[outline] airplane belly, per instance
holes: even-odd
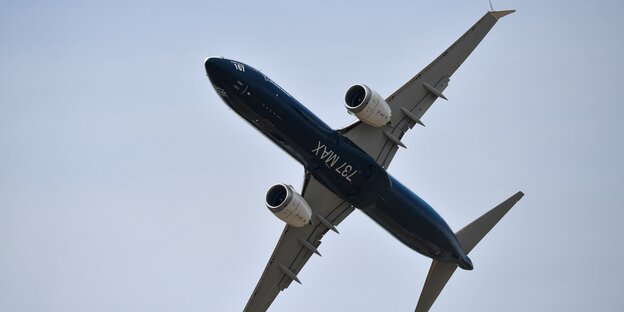
[[[328,135],[320,137],[308,149],[310,162],[304,166],[320,182],[339,196],[361,209],[368,209],[375,204],[381,194],[387,191],[390,186],[390,181],[385,170],[374,161],[370,156],[348,144],[338,132],[333,132]]]
[[[365,213],[400,241],[412,249],[426,256],[440,261],[456,263],[464,253],[454,234],[448,225],[442,218],[431,206],[392,177],[390,177],[392,186],[385,193],[381,195],[374,208],[369,210],[364,210]]]

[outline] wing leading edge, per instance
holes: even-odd
[[[311,256],[315,254],[321,255],[317,249],[321,242],[320,240],[329,229],[337,232],[335,227],[354,210],[352,206],[326,188],[312,176],[306,173],[302,191],[302,195],[313,211],[314,224],[309,224],[301,228],[286,225],[258,283],[255,288],[244,310],[249,312],[266,311],[280,292],[288,287],[293,280],[301,284],[297,275]]]
[[[391,121],[386,126],[378,128],[371,126],[359,121],[339,131],[355,143],[377,161],[382,166],[387,169],[399,147],[405,147],[401,140],[404,134],[416,124],[424,125],[421,121],[422,117],[438,97],[446,99],[442,92],[448,85],[451,76],[466,59],[500,18],[516,11],[514,10],[488,12],[456,41],[433,61],[420,72],[386,99],[391,108],[392,114]]]

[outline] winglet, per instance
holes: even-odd
[[[499,19],[503,17],[512,13],[516,12],[516,10],[505,10],[503,11],[489,11],[489,15],[490,14],[495,18],[498,20]]]

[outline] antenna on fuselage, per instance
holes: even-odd
[[[494,11],[493,6],[491,0],[488,0],[490,11],[491,12],[493,12]]]

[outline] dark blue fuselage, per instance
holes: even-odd
[[[226,103],[241,116],[302,164],[309,173],[330,190],[359,208],[403,243],[422,254],[437,260],[454,263],[465,269],[472,269],[472,264],[446,222],[425,202],[391,176],[372,158],[351,141],[332,129],[265,75],[246,64],[222,58],[209,58],[205,63],[207,73],[216,91]]]

